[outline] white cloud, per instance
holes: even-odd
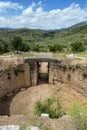
[[[40,1],[39,0],[38,5],[42,5],[42,1]]]
[[[10,1],[6,2],[0,2],[0,13],[6,11],[8,9],[12,9],[16,10],[19,9],[23,9],[23,6],[18,4],[19,3],[13,3]]]
[[[24,27],[33,28],[38,29],[36,28],[45,29],[54,29],[65,28],[77,23],[83,21],[87,20],[87,9],[81,9],[79,5],[80,4],[76,4],[74,3],[72,4],[68,7],[62,10],[60,9],[54,9],[49,11],[45,11],[42,7],[42,1],[39,1],[41,2],[35,3],[33,2],[28,8],[24,9],[23,8],[23,7],[16,3],[12,3],[13,5],[13,7],[11,8],[17,9],[15,8],[19,9],[23,9],[22,10],[20,15],[15,15],[11,17],[9,15],[6,19],[6,16],[0,17],[0,24],[1,28],[2,26],[6,26],[16,28]],[[16,6],[15,5],[15,4],[19,6],[18,7]]]

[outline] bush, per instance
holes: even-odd
[[[18,66],[17,65],[14,69],[14,72],[15,76],[18,76],[18,73],[24,73],[24,69]]]
[[[59,44],[58,45],[54,44],[54,45],[49,46],[49,51],[52,52],[59,52],[63,51],[63,45]]]
[[[67,65],[63,64],[62,67],[63,67],[63,71],[67,70]]]
[[[75,103],[71,109],[71,112],[70,113],[74,120],[75,126],[77,130],[87,130],[87,106],[80,103]]]
[[[53,46],[49,46],[49,51],[52,52],[57,52],[57,48],[54,44]]]
[[[76,65],[77,70],[79,67],[80,69],[80,64],[78,62]]]
[[[68,68],[69,68],[69,71],[72,70],[72,66],[70,64]]]
[[[72,72],[75,72],[76,67],[74,66],[72,66]]]
[[[22,42],[20,49],[20,51],[27,52],[30,50],[30,45],[28,43]]]
[[[83,78],[87,78],[87,72],[84,71],[82,74]]]
[[[48,113],[50,118],[54,118],[52,119],[56,118],[56,119],[63,116],[64,114],[64,113],[60,104],[59,100],[54,98],[50,99],[48,98],[47,100],[43,102],[39,101],[36,102],[35,107],[35,114],[39,116],[42,114],[40,113]]]
[[[71,43],[71,48],[72,52],[81,52],[85,50],[84,44],[81,42],[73,42],[75,43]]]
[[[70,80],[71,78],[71,74],[69,72],[67,75],[67,79]]]
[[[41,51],[40,50],[40,46],[38,45],[34,45],[36,44],[33,45],[31,50],[37,52]]]

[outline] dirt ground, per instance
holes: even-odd
[[[78,59],[74,59],[76,60],[72,60],[72,64],[77,64],[77,63],[85,65],[83,64],[87,64],[87,59],[82,59],[84,60]]]
[[[68,107],[75,102],[78,101],[80,102],[85,100],[84,97],[83,97],[78,93],[74,90],[70,88],[71,87],[65,85],[65,84],[60,83],[56,85],[41,84],[41,85],[31,87],[25,90],[23,90],[17,94],[13,97],[11,97],[7,98],[4,102],[3,99],[0,103],[0,113],[11,115],[24,115],[29,117],[33,115],[35,102],[39,100],[43,101],[44,100],[50,97],[56,96],[57,97],[58,97],[62,104],[63,108],[67,110]]]
[[[41,119],[39,120],[35,117],[34,116],[34,110],[35,102],[39,100],[43,101],[44,100],[50,97],[54,97],[52,96],[58,97],[62,105],[64,110],[68,111],[68,109],[74,102],[79,101],[79,102],[82,101],[83,97],[81,97],[81,95],[72,89],[68,86],[64,85],[66,84],[58,83],[60,84],[54,85],[43,84],[36,86],[34,86],[25,90],[23,90],[17,94],[13,97],[9,97],[7,100],[0,102],[0,110],[1,110],[3,114],[8,114],[12,117],[1,118],[0,116],[0,125],[10,124],[19,125],[24,125],[29,126],[30,124],[39,126],[38,125],[38,122],[40,125]],[[74,130],[74,128],[70,123],[69,116],[65,115],[67,116],[61,117],[63,118],[55,119],[55,120],[47,118],[43,119],[43,123],[46,127],[49,126],[53,127],[54,129],[55,130],[59,130],[56,128],[60,128],[60,130],[72,130],[70,129]],[[66,129],[65,128],[66,126]]]

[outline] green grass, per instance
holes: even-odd
[[[68,110],[68,114],[71,115],[71,116],[73,119],[75,126],[77,130],[87,130],[87,105],[85,105],[81,103],[75,102],[77,103],[75,103],[72,105],[71,106]]]
[[[87,57],[87,50],[85,50],[85,51],[77,53],[76,52],[76,56],[80,56]]]
[[[36,102],[35,107],[35,115],[40,116],[41,116],[41,113],[45,113],[49,114],[49,117],[53,119],[56,119],[63,116],[65,113],[63,110],[61,105],[59,99],[57,99],[53,97],[54,98],[49,98],[45,101],[44,102],[38,101]]]

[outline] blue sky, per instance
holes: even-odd
[[[69,27],[75,24],[83,21],[87,21],[87,0],[0,0],[0,27],[4,27],[17,28],[25,27],[33,29],[47,29],[45,30],[52,29],[57,29]]]

